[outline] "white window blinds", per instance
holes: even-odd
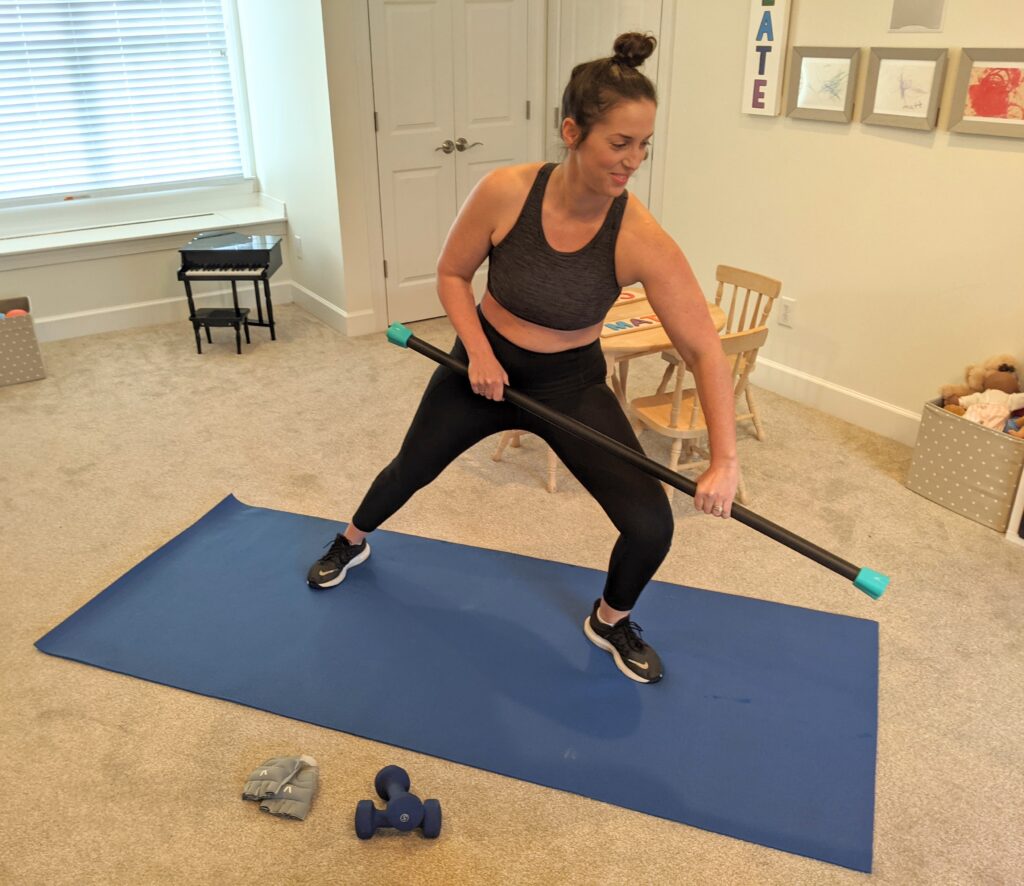
[[[31,198],[93,195],[102,190],[191,183],[242,176],[243,167],[222,0],[65,0],[61,2],[0,0],[0,202],[36,202]]]

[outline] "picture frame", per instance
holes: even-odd
[[[915,49],[880,47],[870,47],[861,123],[924,130],[935,129],[949,50],[942,48]]]
[[[961,54],[953,90],[949,124],[950,130],[954,132],[1024,138],[1024,49],[1007,49],[963,48]]]
[[[798,46],[792,48],[790,56],[789,92],[787,98],[787,117],[842,123],[849,123],[852,119],[861,47],[814,47]]]

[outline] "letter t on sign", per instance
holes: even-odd
[[[748,29],[748,48],[743,93],[742,109],[744,113],[769,116],[776,116],[780,113],[783,71],[783,63],[786,53],[791,0],[750,0],[751,8]]]

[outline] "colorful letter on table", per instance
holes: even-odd
[[[790,0],[751,0],[751,12],[748,30],[746,74],[743,89],[742,112],[750,114],[776,116],[780,113],[782,86],[790,10]]]

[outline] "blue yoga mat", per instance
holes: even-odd
[[[46,653],[245,705],[862,871],[871,870],[877,714],[878,624],[863,620],[659,582],[646,588],[637,615],[664,660],[667,677],[658,685],[638,685],[617,672],[610,657],[583,637],[582,622],[604,584],[600,571],[385,531],[372,535],[373,556],[336,589],[317,593],[305,587],[306,568],[341,526],[333,521],[248,506],[229,496],[190,528],[160,548],[35,644]]]

